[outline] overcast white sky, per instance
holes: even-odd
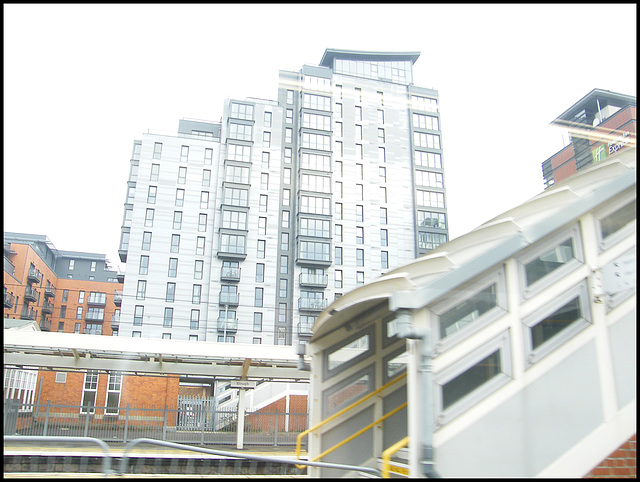
[[[59,5],[4,4],[4,231],[47,235],[58,249],[106,254],[115,269],[125,270],[117,255],[133,139],[148,131],[176,135],[180,117],[220,121],[224,98],[277,98],[278,70],[298,71],[303,64],[318,65],[326,48],[372,51],[421,51],[414,68],[414,84],[439,90],[446,190],[451,240],[543,191],[541,163],[563,147],[562,131],[548,124],[595,87],[636,96],[636,4],[486,5],[350,4],[136,5],[115,4]]]

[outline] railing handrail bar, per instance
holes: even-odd
[[[401,449],[407,446],[409,442],[409,437],[407,436],[390,447],[384,450],[382,454],[383,465],[382,470],[382,478],[389,478],[389,470],[390,460],[393,455]]]
[[[128,457],[128,452],[136,445],[140,443],[147,443],[182,450],[191,451],[213,455],[217,455],[236,458],[268,462],[280,463],[292,465],[296,465],[299,460],[294,460],[275,457],[262,456],[242,453],[202,448],[204,447],[191,446],[153,439],[143,438],[139,438],[127,443],[124,449],[121,460],[119,474],[123,475],[126,469]],[[377,476],[382,475],[378,469],[367,467],[342,464],[309,461],[306,465],[320,467],[354,471],[370,473]]]
[[[88,442],[97,444],[104,452],[102,459],[102,470],[104,475],[107,475],[111,474],[111,454],[108,446],[104,440],[91,437],[57,436],[25,436],[17,435],[19,436],[4,435],[4,441],[26,441],[24,440],[43,442],[47,441],[54,442]]]
[[[302,432],[297,436],[296,445],[296,457],[299,459],[302,438],[312,432],[357,406],[379,393],[388,387],[399,381],[407,376],[407,372],[405,372],[369,394],[353,403],[312,427]]]

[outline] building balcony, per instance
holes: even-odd
[[[247,256],[247,252],[241,252],[241,250],[232,248],[226,248],[223,246],[220,251],[217,252],[217,257],[223,259],[240,260],[244,260]]]
[[[312,326],[311,324],[299,322],[298,325],[298,336],[301,337],[311,337],[312,335]]]
[[[221,273],[220,278],[221,280],[230,281],[239,281],[240,279],[240,268],[228,268],[223,267],[222,269],[221,267]]]
[[[326,287],[328,283],[328,274],[320,274],[300,273],[299,280],[300,285],[303,286],[322,287]]]
[[[321,311],[325,309],[328,305],[328,300],[324,299],[306,298],[299,298],[298,303],[298,307],[300,310],[315,311]]]
[[[238,327],[238,319],[218,318],[217,323],[217,330],[223,332],[229,333],[232,332],[236,332]]]
[[[297,264],[302,266],[319,267],[329,267],[332,263],[331,259],[318,257],[314,259],[298,257],[296,260]]]
[[[43,303],[42,309],[42,313],[49,314],[53,314],[54,305],[50,302],[45,300]]]
[[[120,323],[120,317],[121,316],[113,314],[111,318],[111,323],[112,325],[116,325]]]
[[[238,305],[239,305],[239,293],[220,292],[219,299],[219,304]]]
[[[13,294],[9,293],[4,293],[4,307],[7,308],[12,308],[14,305],[15,301],[15,297]]]
[[[103,322],[104,320],[104,313],[99,314],[87,312],[84,317],[85,321],[92,322]]]
[[[24,300],[29,301],[36,302],[38,299],[38,292],[34,289],[29,286],[27,286],[25,290]]]
[[[49,320],[42,320],[40,323],[40,329],[41,331],[50,332],[51,330],[51,321]]]
[[[44,294],[45,298],[51,297],[55,298],[56,293],[56,289],[53,285],[49,284],[45,287],[45,289]]]
[[[114,291],[114,304],[117,306],[121,306],[122,302],[122,299],[123,295],[122,291]]]
[[[87,300],[87,305],[92,306],[97,306],[104,307],[106,304],[106,296],[102,298],[98,298],[96,297],[92,298],[91,295]]]
[[[100,326],[92,328],[85,327],[82,332],[84,334],[98,335],[102,335],[102,327]]]
[[[34,268],[30,268],[28,272],[27,279],[29,282],[36,283],[40,283],[42,279],[42,275],[38,270]]]
[[[22,310],[21,315],[21,319],[26,320],[35,320],[36,318],[36,313],[34,309],[33,308],[25,307],[26,308]]]

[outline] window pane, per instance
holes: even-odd
[[[496,351],[467,370],[442,386],[442,391],[443,409],[447,408],[482,385],[501,372],[500,349]]]
[[[327,408],[330,413],[336,412],[340,408],[347,405],[357,398],[368,391],[369,391],[370,381],[370,375],[363,375],[334,393],[327,397]]]
[[[600,224],[602,233],[602,238],[604,239],[622,228],[627,224],[636,218],[636,204],[634,200],[620,209],[600,220]]]
[[[532,348],[535,349],[548,340],[566,328],[581,317],[581,313],[579,297],[576,297],[568,303],[558,310],[535,325],[530,328],[531,332]]]
[[[366,334],[348,345],[340,348],[328,355],[328,369],[331,370],[351,360],[369,349],[369,335]]]
[[[497,306],[497,284],[494,283],[463,302],[452,309],[440,315],[440,337],[443,338],[452,334],[458,331],[468,324],[472,322],[491,309]]]
[[[569,238],[564,242],[548,251],[539,257],[525,265],[526,284],[529,286],[551,272],[574,259],[573,239]]]

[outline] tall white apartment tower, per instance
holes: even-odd
[[[340,295],[433,249],[448,239],[438,91],[414,86],[412,68],[420,53],[365,52],[327,49],[319,66],[303,66],[299,72],[281,71],[277,101],[251,99],[226,101],[221,124],[181,120],[177,137],[144,134],[142,141],[135,141],[120,251],[126,269],[119,335],[247,343],[286,344],[304,343],[318,314]]]

